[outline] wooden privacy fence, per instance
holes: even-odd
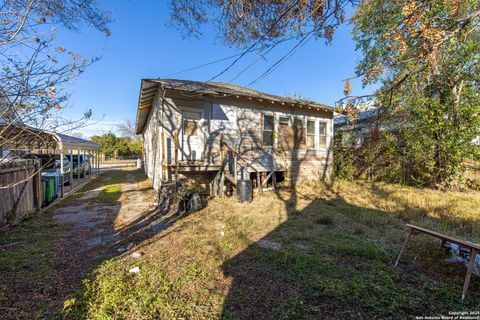
[[[20,219],[29,213],[41,208],[41,176],[39,170],[39,166],[35,160],[13,160],[0,165],[0,228],[15,221]]]

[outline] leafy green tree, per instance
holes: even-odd
[[[381,126],[375,126],[378,132],[376,142],[368,147],[376,157],[368,165],[390,172],[403,171],[404,179],[408,182],[435,187],[447,187],[457,182],[464,161],[468,159],[478,159],[478,150],[471,141],[480,134],[480,53],[480,32],[478,28],[480,21],[480,6],[478,1],[421,1],[371,0],[361,4],[352,20],[354,24],[354,34],[358,48],[365,54],[357,68],[357,75],[363,77],[365,84],[379,82],[383,84],[376,94],[381,111],[384,129],[390,125],[388,130],[378,130]],[[374,145],[383,144],[382,151]],[[391,142],[392,133],[395,139]]]
[[[141,156],[141,144],[137,140],[126,137],[118,137],[112,132],[108,132],[99,136],[92,136],[91,140],[99,144],[100,152],[108,157],[121,156]]]
[[[142,155],[142,145],[139,139],[134,139],[129,141],[128,146],[129,150],[131,155],[135,155],[140,156]]]
[[[99,149],[101,153],[108,157],[113,157],[115,153],[116,149],[117,142],[117,138],[114,133],[110,132],[107,132],[102,135],[98,136],[94,136],[90,139],[98,144],[99,144]]]
[[[117,152],[117,156],[130,156],[129,143],[130,140],[128,138],[122,137],[117,137],[115,145],[115,148]]]

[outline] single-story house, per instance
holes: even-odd
[[[210,184],[210,191],[222,195],[224,184],[235,187],[237,179],[252,179],[254,188],[270,186],[285,179],[296,182],[300,179],[329,179],[333,172],[332,138],[333,134],[333,108],[327,105],[307,100],[273,95],[226,83],[163,79],[142,79],[141,84],[136,121],[136,134],[142,134],[145,170],[157,191],[164,181],[171,181],[183,175]]]

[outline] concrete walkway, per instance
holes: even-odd
[[[130,235],[126,230],[148,216],[153,208],[152,190],[146,186],[142,191],[137,180],[142,178],[142,174],[138,171],[126,169],[108,172],[104,173],[91,183],[91,189],[79,194],[74,194],[71,199],[65,199],[53,212],[53,218],[56,223],[67,226],[68,230],[72,237],[89,247],[110,245],[120,242]],[[109,192],[106,188],[113,185],[120,186],[121,192],[117,200],[112,202],[103,200],[101,192]],[[144,185],[149,185],[145,181]]]

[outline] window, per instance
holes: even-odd
[[[279,118],[278,135],[278,143],[277,147],[281,150],[290,150],[292,149],[294,144],[293,141],[293,129],[290,124],[290,118],[285,116],[280,116]]]
[[[319,125],[319,147],[325,149],[326,149],[327,133],[327,123],[325,122],[320,122]]]
[[[197,125],[197,121],[193,120],[184,120],[184,132],[185,136],[197,136],[197,130],[198,126]]]
[[[301,118],[295,118],[293,124],[293,137],[294,145],[293,149],[304,149],[306,141],[305,140],[305,131],[303,125],[303,119]]]
[[[306,141],[307,145],[307,148],[315,148],[315,121],[311,120],[307,120],[307,137]]]
[[[271,115],[264,115],[263,118],[263,145],[268,146],[273,146],[273,142],[274,122],[274,117]]]

